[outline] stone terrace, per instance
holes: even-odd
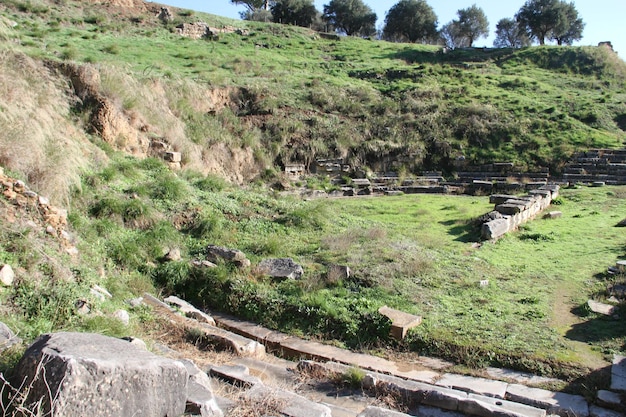
[[[564,180],[570,182],[579,182],[586,183],[603,182],[608,185],[622,185],[626,184],[626,149],[615,150],[605,149],[598,149],[580,153],[575,156],[571,162],[566,165],[563,176]]]

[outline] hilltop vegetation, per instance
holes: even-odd
[[[0,163],[7,172],[69,210],[69,222],[80,254],[66,254],[43,229],[33,228],[28,216],[16,218],[4,199],[0,259],[17,270],[18,285],[2,293],[3,317],[28,340],[43,332],[71,328],[121,335],[130,332],[109,315],[145,291],[175,293],[209,309],[217,308],[304,336],[324,338],[355,348],[396,348],[440,355],[471,366],[504,365],[573,379],[593,368],[607,355],[624,350],[624,319],[612,327],[581,307],[590,295],[601,299],[609,282],[602,272],[624,253],[623,240],[613,227],[624,210],[624,189],[567,190],[562,203],[570,224],[538,222],[516,235],[477,251],[469,245],[476,235],[472,219],[489,210],[485,198],[411,197],[385,200],[309,201],[283,197],[268,187],[292,187],[280,173],[285,164],[299,161],[308,167],[318,158],[341,158],[362,172],[396,170],[407,174],[435,168],[453,176],[455,160],[462,155],[469,164],[509,160],[526,169],[549,167],[556,173],[574,152],[596,147],[621,147],[626,127],[626,64],[607,48],[461,49],[446,53],[437,47],[331,36],[296,27],[232,20],[173,8],[175,20],[164,24],[155,17],[160,5],[129,0],[100,5],[89,3],[9,0],[0,5]],[[292,257],[305,266],[305,279],[276,283],[255,269],[239,270],[225,263],[209,270],[192,265],[191,260],[203,260],[208,243],[242,249],[255,264],[265,257]],[[388,322],[375,312],[383,303],[429,318],[401,345],[388,341]],[[174,28],[180,23],[200,20],[220,29],[231,25],[241,29],[197,40],[181,37]],[[553,299],[581,309],[585,328],[573,335],[553,317]],[[336,280],[326,274],[329,264],[347,264],[356,272],[351,280]],[[182,153],[182,168],[168,166],[159,156],[162,148]],[[92,284],[104,285],[115,296],[102,303],[88,294]],[[150,326],[150,313],[140,308],[131,312],[134,326]],[[85,299],[95,313],[83,317],[72,307],[77,298]],[[328,178],[309,179],[310,187],[331,188]],[[168,263],[164,254],[178,248],[183,258]],[[541,253],[561,267],[546,270]],[[480,277],[493,283],[484,291],[475,285]]]

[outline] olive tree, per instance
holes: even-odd
[[[520,9],[516,15],[516,19],[519,25],[527,30],[531,37],[537,41],[540,45],[544,45],[547,39],[555,40],[559,45],[566,44],[570,44],[575,40],[581,39],[584,26],[583,20],[578,17],[578,13],[573,3],[568,3],[562,0],[528,0]]]
[[[475,5],[465,9],[461,9],[457,11],[458,19],[458,28],[460,35],[466,39],[467,46],[472,47],[474,42],[481,37],[487,37],[489,33],[489,23],[483,10]]]
[[[290,24],[300,26],[307,27],[313,24],[318,13],[313,3],[313,0],[278,0],[271,8],[274,23]]]
[[[383,31],[383,38],[387,40],[396,41],[396,40],[403,41],[428,43],[436,39],[438,34],[437,27],[437,17],[433,9],[429,6],[425,0],[401,0],[388,11],[385,20],[385,25]]]
[[[496,24],[496,37],[493,45],[497,48],[519,48],[529,46],[531,42],[525,30],[519,26],[516,20],[509,18],[503,18]]]
[[[377,16],[370,7],[366,5],[360,0],[331,0],[329,4],[324,6],[324,17],[327,22],[338,30],[349,36],[368,36],[373,35],[376,31],[375,27]]]

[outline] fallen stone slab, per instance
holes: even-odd
[[[460,410],[467,414],[483,417],[491,417],[508,415],[513,417],[517,416],[532,417],[546,417],[546,410],[518,403],[496,398],[483,396],[474,394],[470,394],[467,401],[460,402]]]
[[[390,333],[392,337],[398,340],[402,340],[410,329],[420,325],[423,317],[414,315],[384,306],[377,310],[380,314],[390,319],[392,323]]]
[[[608,316],[612,316],[616,314],[618,310],[618,307],[613,305],[603,303],[595,301],[590,299],[587,304],[591,311],[600,314]]]
[[[220,366],[212,366],[209,370],[209,374],[213,377],[221,379],[235,386],[240,387],[249,388],[258,384],[262,384],[262,381],[257,377],[250,375],[248,367],[240,365],[224,365]]]
[[[410,415],[396,411],[391,410],[373,406],[368,406],[367,408],[357,415],[357,417],[410,417]]]
[[[81,417],[130,416],[135,415],[160,417],[182,415],[185,410],[187,394],[188,373],[184,365],[177,361],[158,356],[122,340],[97,334],[63,332],[42,335],[27,349],[15,369],[16,386],[29,386],[25,402],[26,406],[42,401],[42,414],[69,417]]]
[[[610,391],[606,390],[599,390],[597,393],[597,402],[599,406],[609,408],[616,410],[622,410],[626,409],[626,404],[623,403],[621,395],[615,392]]]
[[[544,219],[554,219],[561,218],[563,214],[561,211],[550,211],[543,216]]]
[[[544,409],[551,414],[557,414],[563,417],[589,417],[589,406],[586,400],[581,396],[558,392],[554,392],[537,388],[532,388],[517,384],[509,384],[507,390],[506,399],[512,401]]]
[[[611,384],[610,389],[614,391],[626,391],[626,357],[619,355],[614,355],[613,362],[611,369]]]
[[[261,401],[273,397],[280,406],[280,413],[288,417],[332,417],[330,407],[313,402],[297,394],[268,387],[264,385],[256,385],[244,393],[244,396],[253,401]]]
[[[436,383],[436,385],[450,388],[467,392],[502,399],[506,398],[505,397],[508,384],[504,382],[499,381],[456,374],[445,373]]]
[[[169,296],[163,300],[168,304],[177,306],[178,308],[186,317],[215,326],[216,325],[215,321],[212,317],[198,309],[191,304],[186,301],[179,298],[175,296]]]

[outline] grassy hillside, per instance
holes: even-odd
[[[3,3],[1,11],[6,20],[2,31],[13,49],[40,60],[64,61],[92,65],[104,73],[102,93],[118,102],[126,113],[139,113],[160,136],[158,120],[169,112],[184,125],[184,132],[176,132],[174,142],[190,141],[205,148],[217,141],[252,148],[261,165],[279,168],[289,162],[311,163],[316,157],[344,157],[353,165],[375,170],[406,169],[410,170],[432,169],[453,170],[452,161],[462,155],[471,163],[513,161],[525,168],[549,166],[555,173],[575,151],[596,147],[620,147],[624,140],[626,64],[606,48],[586,47],[567,48],[547,47],[518,50],[458,50],[444,54],[439,47],[346,38],[328,39],[306,29],[270,24],[236,21],[186,10],[174,10],[175,21],[163,24],[154,16],[159,5],[137,1],[134,7],[101,6],[76,2],[22,2],[15,0]],[[212,39],[193,40],[176,35],[175,28],[178,23],[203,21],[219,29],[229,24],[244,31],[220,34]],[[158,87],[166,100],[154,113],[153,102]],[[220,99],[207,104],[221,90]]]
[[[536,221],[514,235],[476,249],[475,217],[491,209],[484,197],[414,196],[380,199],[302,201],[271,190],[267,185],[291,186],[278,172],[289,162],[312,164],[315,158],[342,158],[364,171],[437,169],[453,174],[453,161],[461,155],[471,163],[510,161],[529,169],[547,165],[556,172],[574,152],[594,147],[621,147],[626,127],[626,64],[607,49],[542,47],[519,50],[461,50],[444,53],[437,47],[328,36],[295,27],[236,21],[185,10],[174,10],[175,21],[164,24],[154,17],[160,5],[140,2],[23,1],[11,0],[0,3],[0,164],[11,178],[19,179],[69,211],[69,232],[79,254],[68,253],[42,225],[39,212],[1,198],[0,261],[12,265],[17,274],[16,286],[1,290],[1,317],[28,341],[43,332],[64,329],[92,330],[114,335],[141,334],[153,321],[147,308],[131,309],[131,328],[124,328],[111,314],[144,291],[178,294],[208,309],[219,309],[306,337],[323,338],[357,349],[416,351],[444,357],[469,366],[500,365],[573,379],[604,366],[607,355],[625,351],[624,318],[614,321],[596,316],[585,308],[587,298],[607,299],[607,288],[624,280],[603,274],[624,252],[624,236],[614,226],[625,211],[624,188],[570,189],[558,200],[565,215],[561,221]],[[376,312],[384,304],[426,317],[423,324],[403,344],[388,340],[389,323]],[[275,282],[253,267],[266,257],[292,257],[306,269],[302,281]],[[209,243],[241,249],[252,260],[252,268],[239,270],[225,262],[210,270],[191,263],[205,258]],[[220,29],[229,24],[244,30],[193,41],[176,34],[176,24],[200,20]],[[158,157],[161,149],[182,152],[182,168],[169,166]],[[348,281],[327,274],[331,264],[348,265],[355,273]],[[94,283],[106,287],[114,297],[102,302],[88,292]],[[91,314],[79,315],[77,299],[91,306]],[[328,178],[309,179],[310,186],[329,187]],[[172,249],[181,250],[181,260],[168,261],[165,256]],[[481,289],[476,283],[487,278],[491,285]],[[597,381],[584,383],[593,390]]]

